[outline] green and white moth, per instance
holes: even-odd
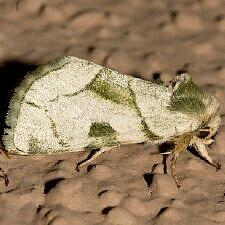
[[[216,133],[221,120],[218,113],[219,105],[215,98],[205,93],[196,85],[188,74],[183,74],[179,76],[169,85],[147,81],[122,74],[88,61],[74,57],[64,57],[40,67],[25,77],[21,84],[17,87],[11,100],[6,118],[6,126],[2,139],[6,152],[23,155],[33,155],[85,151],[95,149],[99,149],[91,159],[82,162],[79,166],[83,166],[105,151],[123,144],[146,142],[152,144],[158,144],[171,141],[174,145],[172,152],[174,156],[171,166],[171,172],[178,185],[178,181],[175,176],[175,163],[180,153],[189,146],[194,146],[201,156],[218,169],[219,165],[207,153],[206,146],[213,142],[212,138]]]

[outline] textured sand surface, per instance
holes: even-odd
[[[66,54],[84,58],[124,73],[128,73],[146,79],[151,79],[160,73],[163,80],[170,80],[178,71],[188,71],[200,86],[214,95],[219,101],[221,105],[222,123],[214,143],[209,151],[213,158],[221,161],[222,169],[216,173],[214,168],[188,151],[182,154],[177,164],[177,173],[182,188],[178,190],[171,176],[165,173],[165,161],[162,155],[157,154],[157,147],[143,144],[120,147],[105,153],[89,166],[75,173],[75,164],[88,156],[85,152],[47,156],[12,156],[10,160],[4,156],[0,156],[0,165],[6,172],[10,180],[9,186],[5,187],[4,182],[0,182],[0,225],[7,225],[109,225],[143,225],[147,224],[162,225],[212,225],[225,224],[225,131],[224,127],[225,95],[225,1],[221,0],[137,0],[78,0],[74,1],[62,0],[17,0],[0,0],[0,108],[2,113],[6,110],[9,91],[23,76],[26,72],[45,62]],[[4,121],[1,116],[0,123]]]

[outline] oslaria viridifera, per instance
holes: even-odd
[[[11,100],[6,118],[6,126],[2,140],[5,151],[11,154],[28,155],[39,155],[58,153],[98,150],[91,158],[78,164],[78,168],[90,162],[102,153],[109,150],[113,147],[125,144],[146,142],[152,144],[159,144],[167,142],[173,143],[174,147],[171,152],[173,156],[171,167],[171,172],[178,186],[180,185],[175,175],[175,164],[179,154],[189,146],[193,146],[201,156],[218,169],[221,166],[208,155],[206,146],[214,142],[212,138],[216,133],[221,120],[218,112],[219,105],[215,98],[205,93],[196,85],[188,74],[180,74],[169,86],[162,82],[156,83],[121,74],[117,72],[88,61],[74,57],[64,57],[40,67],[25,77],[21,84],[17,87]]]

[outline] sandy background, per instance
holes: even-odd
[[[9,160],[4,156],[0,156],[0,165],[6,172],[10,180],[8,187],[4,187],[4,181],[0,182],[0,225],[104,225],[112,224],[123,225],[168,225],[212,225],[225,224],[225,140],[224,136],[225,88],[225,0],[72,0],[17,0],[0,0],[0,107],[2,112],[6,110],[9,91],[26,72],[40,64],[66,54],[72,55],[87,59],[121,72],[148,79],[161,74],[162,79],[168,80],[181,71],[189,71],[197,83],[206,90],[214,94],[221,103],[222,124],[210,151],[211,156],[222,163],[222,169],[216,173],[214,168],[188,151],[182,154],[177,164],[177,172],[182,188],[178,190],[171,176],[165,173],[165,169],[163,156],[158,154],[156,146],[140,145],[125,146],[103,154],[90,166],[79,173],[75,171],[75,164],[88,156],[85,152],[61,155],[28,157],[14,156]],[[2,116],[0,122],[4,122]]]

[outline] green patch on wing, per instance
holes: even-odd
[[[94,137],[95,139],[93,143],[88,147],[93,149],[108,146],[106,147],[114,146],[118,144],[117,139],[116,131],[107,123],[103,122],[93,122],[88,133],[89,137]]]
[[[109,100],[117,104],[125,105],[133,108],[134,106],[134,104],[132,96],[130,96],[129,90],[126,90],[126,88],[121,87],[117,85],[113,84],[106,80],[104,80],[98,77],[96,77],[96,79],[87,86],[87,89],[90,90],[99,96],[104,99]]]
[[[91,126],[89,132],[89,137],[99,137],[115,135],[116,133],[116,131],[107,123],[103,122],[99,123],[100,122],[93,122]]]
[[[142,131],[144,132],[146,137],[150,140],[156,140],[160,139],[160,137],[156,135],[151,131],[150,130],[146,122],[144,121],[146,120],[142,120],[141,123],[142,127]]]
[[[190,77],[187,78],[189,79],[185,79],[179,86],[175,91],[172,96],[170,104],[168,108],[169,110],[173,111],[177,111],[189,114],[200,114],[204,112],[205,108],[205,106],[203,102],[204,94],[202,90],[196,85]]]
[[[40,144],[39,140],[37,138],[33,137],[30,138],[28,144],[29,142],[29,149],[28,151],[30,155],[32,155],[39,154],[40,152],[39,144]]]

